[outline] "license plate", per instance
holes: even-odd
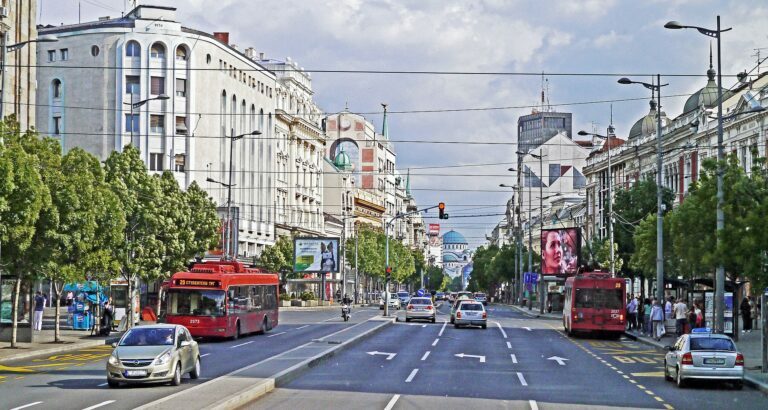
[[[704,364],[717,365],[724,365],[725,363],[725,359],[723,358],[705,358],[703,361]]]
[[[146,370],[126,370],[125,372],[125,376],[130,377],[140,377],[148,375]]]

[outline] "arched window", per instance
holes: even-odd
[[[126,56],[129,57],[140,57],[141,48],[138,42],[131,40],[133,41],[129,41],[126,45]]]
[[[61,98],[62,94],[62,84],[60,80],[55,78],[52,82],[52,90],[53,98],[56,99]]]
[[[151,58],[164,59],[165,57],[165,47],[163,44],[159,43],[155,43],[151,46],[150,53]]]
[[[185,47],[183,46],[179,46],[176,50],[176,60],[181,61],[187,61],[188,57],[187,51]]]

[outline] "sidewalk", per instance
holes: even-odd
[[[745,363],[745,384],[768,394],[768,373],[761,373],[761,342],[760,333],[757,329],[749,333],[741,333],[737,342],[736,341],[737,349],[744,355]],[[664,349],[668,346],[673,345],[677,338],[674,333],[667,333],[662,337],[660,341],[656,341],[633,330],[624,332],[628,337],[637,341]]]
[[[549,313],[545,311],[543,314],[539,312],[539,306],[534,306],[530,311],[527,307],[523,307],[516,305],[512,304],[496,303],[492,303],[494,304],[506,306],[511,307],[519,312],[531,317],[536,318],[550,320],[557,320],[561,321],[563,317],[561,312],[555,312]]]
[[[37,333],[38,341],[33,343],[17,343],[18,348],[14,349],[10,349],[10,343],[4,342],[0,342],[0,362],[5,362],[45,355],[48,355],[70,351],[88,347],[103,345],[116,341],[120,334],[113,332],[110,337],[96,336],[90,336],[90,330],[72,330],[66,322],[66,308],[62,309],[63,316],[60,320],[60,334],[62,342],[58,343],[54,343],[54,329],[55,321],[53,308],[46,308],[43,320],[43,330]]]

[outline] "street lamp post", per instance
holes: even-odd
[[[342,250],[340,253],[340,265],[342,272],[342,284],[341,288],[342,294],[342,299],[347,294],[346,291],[347,284],[346,279],[346,230],[347,220],[354,219],[358,216],[350,216],[348,217],[343,217],[342,220],[343,223],[342,228],[342,235],[341,246]],[[357,246],[357,240],[356,243]]]
[[[521,294],[520,299],[522,299],[522,272],[521,263],[519,263],[519,259],[521,256],[521,250],[518,248],[515,253],[515,286],[512,294],[515,295]],[[517,216],[518,225],[514,231],[514,240],[516,247],[520,246],[518,239],[520,218],[518,209],[514,209],[514,211]],[[518,192],[519,186],[515,185],[500,184],[499,187],[515,189],[516,200],[519,200],[519,196]],[[515,168],[509,168],[509,172],[516,172]],[[508,221],[508,225],[514,225],[513,221]]]
[[[230,137],[230,154],[228,183],[226,184],[209,177],[205,181],[216,183],[227,188],[228,192],[227,199],[226,224],[225,253],[225,260],[231,260],[235,259],[233,255],[231,255],[232,251],[231,240],[232,242],[232,227],[233,227],[231,215],[231,203],[232,187],[235,185],[232,183],[233,169],[233,157],[234,141],[241,139],[249,135],[261,135],[261,131],[256,130],[246,134],[234,135],[234,129],[232,129],[232,134]]]
[[[633,81],[627,78],[622,78],[617,81],[621,84],[640,84],[656,93],[657,101],[657,256],[656,260],[657,270],[657,298],[661,304],[664,298],[664,276],[663,253],[663,206],[662,202],[663,188],[662,184],[663,164],[661,109],[661,88],[669,84],[661,84],[660,75],[657,74],[657,79],[656,84]]]
[[[671,21],[665,24],[664,28],[673,29],[677,29],[692,28],[709,37],[716,38],[717,46],[717,89],[718,93],[717,126],[717,174],[716,239],[718,251],[721,249],[724,226],[724,213],[723,208],[724,202],[723,179],[723,172],[722,163],[724,159],[723,134],[723,125],[722,104],[723,100],[722,91],[721,46],[721,33],[731,30],[731,28],[721,29],[720,18],[718,14],[716,21],[717,28],[715,30],[694,26],[687,26],[675,21]],[[718,263],[716,270],[715,303],[715,331],[722,334],[724,330],[724,293],[725,279],[724,266],[720,257]]]
[[[613,225],[612,202],[612,187],[613,181],[612,176],[611,153],[610,136],[604,136],[594,133],[589,133],[583,130],[578,132],[578,135],[583,136],[591,136],[603,139],[605,139],[605,143],[607,148],[608,158],[608,216],[609,222],[608,226],[609,234],[610,258],[610,271],[613,275],[615,272],[614,257],[614,238]]]
[[[32,43],[55,42],[59,39],[53,35],[44,35],[37,38],[25,41],[11,45],[7,45],[8,33],[4,32],[0,41],[2,43],[0,53],[2,60],[0,64],[0,121],[4,120],[5,90],[5,86],[7,53],[16,51],[28,44]]]
[[[539,160],[540,166],[540,180],[539,184],[540,188],[540,233],[543,228],[544,215],[543,198],[543,160],[544,156],[541,148],[539,155],[529,153],[532,157]],[[544,267],[540,266],[541,273],[541,277],[539,281],[539,296],[540,314],[544,314],[545,305],[546,301],[545,288],[543,277],[543,268]],[[543,255],[544,250],[542,247],[541,252]]]

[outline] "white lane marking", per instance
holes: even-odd
[[[37,405],[43,403],[42,401],[37,401],[39,402],[35,402],[31,403],[21,406],[11,409],[12,410],[19,410]]]
[[[523,327],[523,329],[526,329],[528,331],[532,331],[530,327]]]
[[[507,339],[507,335],[506,333],[499,322],[496,322],[496,323],[504,338]]]
[[[440,339],[438,338],[436,338],[432,344],[432,346],[436,346]]]
[[[254,342],[255,341],[249,341],[247,342],[233,346],[229,347],[231,348],[235,348],[250,344]]]
[[[108,385],[108,383],[104,383],[97,385],[97,387],[103,387]]]
[[[335,316],[333,317],[322,321],[319,323],[323,322],[326,322],[337,319]]]
[[[516,355],[514,354],[512,354],[510,355],[513,363],[515,364],[519,363],[518,362],[516,358]]]
[[[426,328],[427,326],[428,325],[424,324],[420,326],[423,328]]]
[[[448,322],[446,321],[444,321],[443,325],[438,335],[438,336],[442,336]]]
[[[536,401],[534,400],[529,400],[529,404],[531,408],[531,410],[538,410],[538,406]]]
[[[388,403],[384,410],[391,410],[400,397],[400,396],[401,395],[397,394],[392,397],[392,398]]]
[[[522,386],[526,386],[528,385],[522,373],[521,372],[517,372],[517,376]]]
[[[281,335],[287,333],[285,332],[280,332],[278,333],[277,333],[267,336],[269,338]]]
[[[294,330],[299,330],[310,326],[308,325],[304,325],[302,326],[297,328]]]
[[[202,354],[201,357],[205,357],[211,354],[209,353],[204,353],[206,354]]]
[[[507,341],[506,343],[508,348],[510,349],[512,348],[511,346],[511,342]]]
[[[410,374],[408,377],[405,381],[406,383],[410,383],[418,372],[419,369],[417,368],[415,368]]]
[[[430,353],[430,351],[426,351],[426,352],[421,359],[421,361],[422,361],[426,360]]]
[[[93,406],[88,407],[82,410],[92,410],[97,408],[102,407],[115,402],[115,400],[109,400],[97,404]]]

